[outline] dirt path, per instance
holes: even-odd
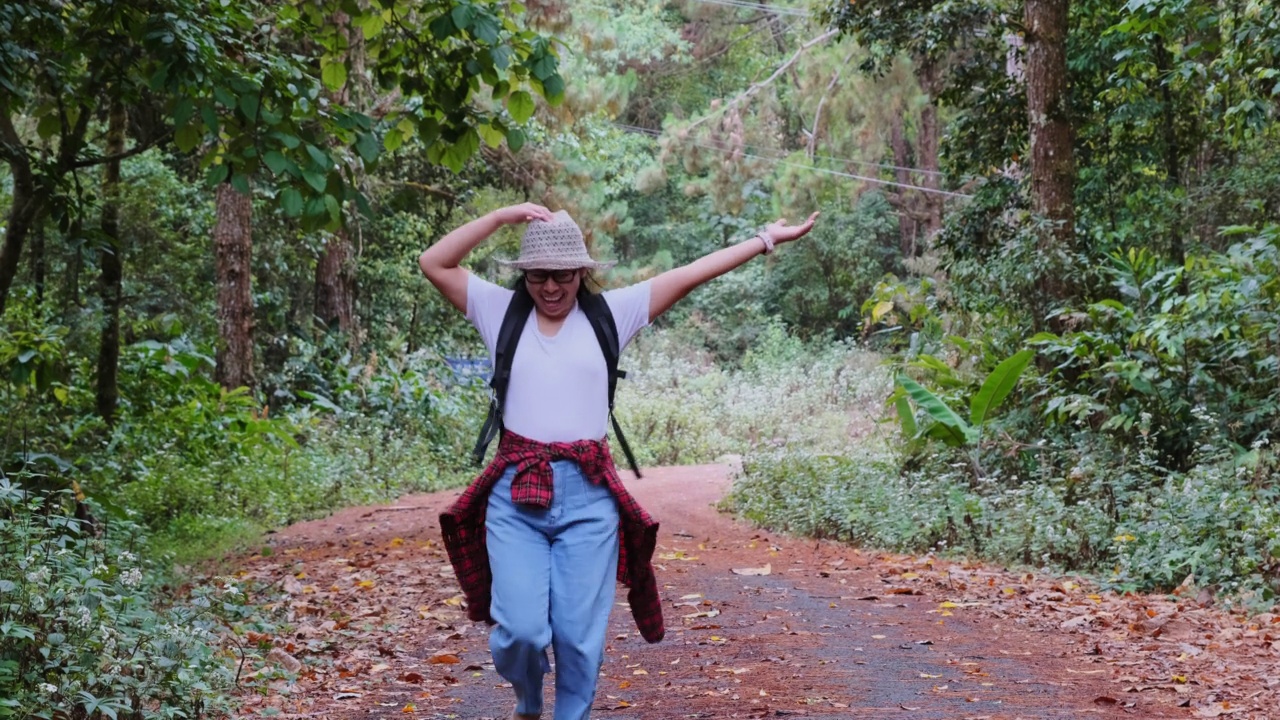
[[[1212,649],[1191,610],[1165,608],[1095,595],[1075,582],[1013,575],[990,569],[896,556],[864,554],[844,546],[765,533],[732,521],[712,507],[730,486],[725,467],[657,468],[627,485],[662,524],[657,561],[667,617],[667,640],[652,646],[640,639],[624,605],[614,613],[594,717],[651,719],[801,717],[822,720],[853,718],[1080,718],[1271,717],[1280,664],[1256,666],[1250,687],[1231,666],[1209,663]],[[406,497],[394,506],[346,509],[327,519],[293,526],[273,536],[271,555],[245,559],[242,576],[267,583],[289,618],[288,633],[251,637],[273,661],[246,685],[243,716],[358,718],[508,718],[513,703],[509,692],[490,664],[485,627],[465,620],[455,580],[439,542],[437,514],[457,495],[453,492]],[[1260,662],[1280,654],[1265,618],[1236,629],[1256,640]],[[1215,671],[1233,683],[1209,685]]]

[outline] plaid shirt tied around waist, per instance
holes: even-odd
[[[485,518],[489,494],[510,465],[516,467],[512,485],[512,502],[543,508],[550,507],[553,491],[552,460],[571,460],[578,463],[585,477],[595,484],[605,484],[619,504],[620,528],[618,579],[628,587],[627,597],[634,620],[643,638],[650,643],[660,642],[665,632],[656,578],[651,564],[659,525],[621,484],[606,440],[583,440],[570,443],[541,443],[504,430],[494,459],[481,474],[440,517],[444,543],[468,606],[467,613],[471,620],[494,623],[490,613],[492,575],[486,545]]]

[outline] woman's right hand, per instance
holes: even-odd
[[[493,216],[503,225],[508,225],[526,223],[534,220],[551,221],[553,213],[547,208],[535,203],[522,203],[522,204],[507,206],[494,211]]]

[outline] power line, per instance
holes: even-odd
[[[765,13],[803,18],[812,17],[814,13],[797,8],[784,7],[769,5],[748,0],[691,0],[689,1],[742,9],[750,9]],[[591,7],[612,12],[617,12],[617,8],[606,5],[593,3],[580,3],[579,6]]]
[[[973,197],[966,194],[887,180],[792,162],[780,156],[768,156],[743,151],[741,156],[775,163],[785,166],[814,171],[819,173],[877,184],[960,198],[968,198]],[[648,136],[655,139],[662,134],[650,129],[613,123],[624,131]],[[724,147],[684,140],[688,144],[723,153],[727,152]]]
[[[937,170],[928,170],[920,168],[907,167],[875,162],[815,154],[811,157],[816,160],[823,160],[888,170],[902,171],[927,175],[933,175],[943,178],[946,174]],[[661,137],[664,133],[648,128],[623,124],[616,122],[612,124],[625,130],[647,134],[653,137]],[[760,148],[760,146],[746,145],[746,147]]]
[[[814,13],[797,8],[781,7],[743,0],[693,0],[704,3],[753,10],[780,15],[789,15],[799,17],[810,17]]]

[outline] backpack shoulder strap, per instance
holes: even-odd
[[[606,301],[601,296],[591,292],[584,287],[580,287],[578,301],[593,328],[605,359],[608,372],[608,396],[609,416],[618,441],[631,468],[637,477],[642,477],[640,470],[628,443],[614,414],[614,407],[617,379],[626,377],[626,373],[618,368],[620,345],[616,322]]]
[[[476,464],[482,464],[488,446],[502,428],[502,418],[507,390],[509,385],[513,360],[523,329],[534,306],[533,299],[522,281],[514,287],[514,294],[506,309],[495,346],[493,361],[493,375],[490,382],[491,394],[488,414],[473,452],[473,459]]]

